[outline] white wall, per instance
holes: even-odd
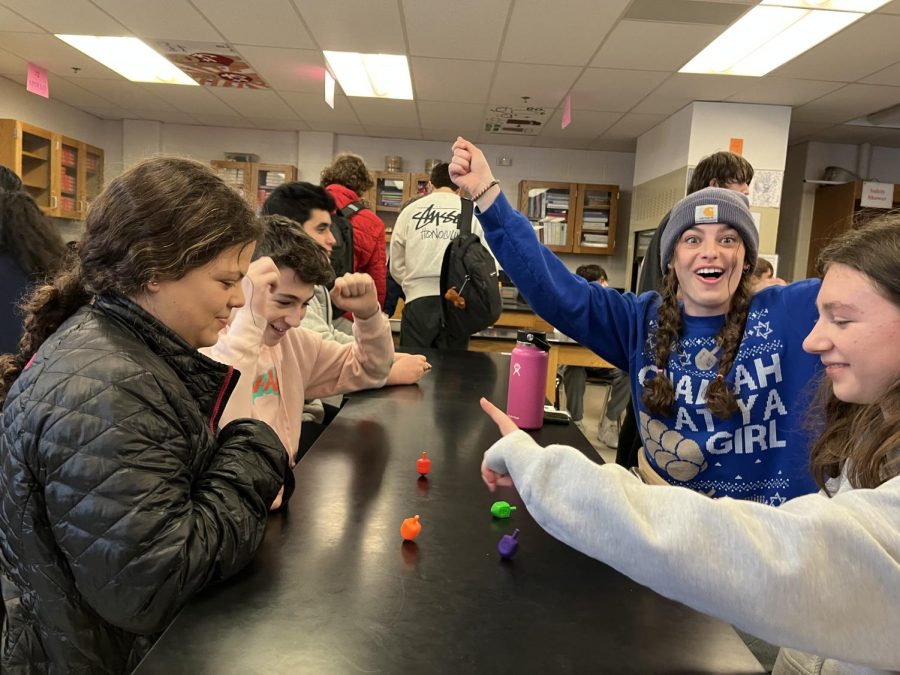
[[[688,105],[652,129],[638,137],[635,166],[632,185],[640,185],[653,179],[684,167],[689,153],[691,135],[693,110],[692,105]]]
[[[900,148],[873,147],[872,149],[870,169],[868,176],[863,176],[863,178],[870,178],[879,182],[892,183],[900,183]]]
[[[742,154],[756,170],[784,170],[791,111],[790,106],[696,102],[692,104],[693,114],[690,131],[690,146],[687,165],[696,166],[703,157],[717,151],[728,150],[731,138],[740,138],[744,140]]]

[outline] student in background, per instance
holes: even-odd
[[[900,588],[900,354],[895,346],[900,338],[900,217],[890,213],[857,230],[846,233],[823,250],[819,267],[826,272],[817,301],[820,316],[802,346],[827,366],[820,388],[820,435],[812,445],[808,462],[821,492],[797,498],[776,509],[745,501],[710,499],[688,490],[645,485],[617,464],[596,465],[575,449],[563,446],[540,447],[506,415],[482,398],[482,407],[498,425],[503,437],[486,452],[481,475],[489,487],[514,486],[539,524],[561,541],[611,566],[665,596],[719,618],[783,648],[773,670],[782,674],[869,673],[900,670],[900,606],[895,589]]]
[[[38,206],[30,195],[22,191],[0,192],[0,309],[0,353],[16,353],[23,328],[23,316],[17,305],[36,282],[40,282],[55,274],[63,263],[67,253],[66,247],[54,223],[41,212]]]
[[[8,614],[3,626],[1,663],[3,672],[130,673],[192,594],[234,574],[249,562],[263,537],[269,506],[283,481],[288,458],[276,434],[264,423],[243,419],[219,429],[219,417],[238,373],[201,355],[197,349],[214,344],[232,309],[245,303],[241,285],[260,230],[246,202],[202,164],[182,159],[155,158],[139,163],[110,182],[89,208],[78,253],[51,283],[36,288],[26,303],[26,331],[17,354],[0,358],[0,399],[4,399],[0,449],[0,583]]]
[[[376,283],[378,304],[384,304],[386,289],[386,256],[387,246],[384,222],[371,210],[371,206],[363,202],[366,207],[349,219],[353,227],[354,247],[354,271],[369,274]],[[339,210],[354,202],[362,201],[361,196],[373,187],[373,180],[362,158],[352,153],[341,153],[321,173],[321,184],[335,201],[335,210]]]
[[[262,218],[264,230],[243,283],[244,295],[252,300],[233,311],[229,323],[214,346],[204,351],[209,356],[240,371],[242,376],[223,413],[223,422],[248,417],[266,422],[275,430],[287,450],[291,468],[296,464],[301,436],[300,412],[307,398],[319,398],[383,385],[392,367],[394,352],[389,322],[380,310],[371,276],[359,273],[347,274],[335,280],[327,253],[297,223],[282,216],[266,216]],[[325,340],[320,333],[300,327],[316,285],[326,285],[333,280],[335,285],[330,294],[354,315],[354,341],[347,343]],[[291,492],[287,490],[272,503],[273,510],[287,502]]]
[[[12,170],[4,165],[0,165],[0,193],[9,192],[16,192],[22,190],[22,182],[18,175]]]
[[[449,177],[449,163],[441,162],[434,166],[430,175],[431,192],[408,205],[400,214],[392,233],[390,263],[391,276],[401,285],[405,299],[401,321],[400,347],[408,348],[466,349],[470,338],[455,338],[448,335],[443,326],[443,299],[440,293],[440,275],[445,252],[451,241],[457,236],[461,209],[459,190]],[[483,239],[483,232],[476,217],[472,217],[471,231]]]
[[[752,275],[752,286],[754,292],[758,292],[772,285],[786,285],[785,281],[774,276],[774,269],[771,263],[767,260],[763,258],[759,258]]]
[[[566,408],[575,422],[581,428],[584,411],[584,397],[587,377],[589,373],[595,376],[608,374],[611,391],[608,398],[604,417],[600,420],[597,431],[599,440],[608,446],[615,447],[618,441],[618,420],[629,400],[630,390],[627,374],[617,369],[589,369],[579,366],[564,366],[561,368],[566,398]],[[578,267],[574,273],[590,283],[598,283],[604,287],[608,287],[608,278],[605,270],[597,264],[587,264]]]
[[[749,278],[758,254],[758,234],[744,194],[715,186],[694,192],[675,205],[661,238],[660,268],[664,273],[663,293],[649,292],[637,296],[590,284],[567,270],[561,260],[538,242],[529,221],[510,207],[496,183],[480,149],[460,138],[455,144],[451,172],[457,184],[475,194],[487,240],[504,269],[531,306],[542,318],[630,375],[645,451],[639,455],[641,471],[649,477],[718,497],[728,496],[776,505],[816,489],[805,462],[811,433],[804,425],[810,395],[810,383],[821,371],[819,360],[801,350],[802,338],[816,320],[815,296],[821,282],[811,279],[752,295]]]
[[[264,214],[284,216],[300,224],[304,232],[330,254],[336,241],[331,230],[331,214],[334,210],[334,201],[326,190],[310,183],[298,181],[283,184],[274,190],[264,204],[262,210]],[[301,325],[322,335],[324,339],[342,344],[355,344],[355,336],[336,329],[331,294],[323,284],[315,286]],[[342,396],[333,396],[326,399],[314,399],[306,402],[303,409],[303,423],[299,453],[301,457],[337,414],[342,403]],[[424,356],[395,352],[395,359],[386,384],[391,385],[414,384],[432,368]]]

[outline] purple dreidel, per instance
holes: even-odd
[[[498,544],[498,550],[501,557],[505,559],[510,559],[516,552],[518,548],[518,543],[517,538],[519,534],[519,530],[517,527],[511,535],[504,535],[500,540]]]

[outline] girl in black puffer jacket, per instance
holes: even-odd
[[[197,347],[213,345],[232,308],[244,304],[240,281],[247,268],[259,232],[254,216],[242,199],[202,165],[182,159],[156,158],[143,162],[111,182],[90,208],[77,258],[53,283],[37,289],[28,302],[25,333],[19,354],[0,359],[0,397],[5,398],[0,432],[0,579],[8,617],[3,629],[0,668],[3,672],[129,673],[183,604],[198,590],[243,568],[262,540],[268,507],[285,478],[286,452],[269,426],[250,420],[237,420],[219,431],[218,418],[239,374],[197,353]]]

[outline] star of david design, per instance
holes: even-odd
[[[757,336],[761,337],[764,339],[768,339],[768,336],[773,332],[770,326],[770,321],[763,322],[759,321],[754,328]]]

